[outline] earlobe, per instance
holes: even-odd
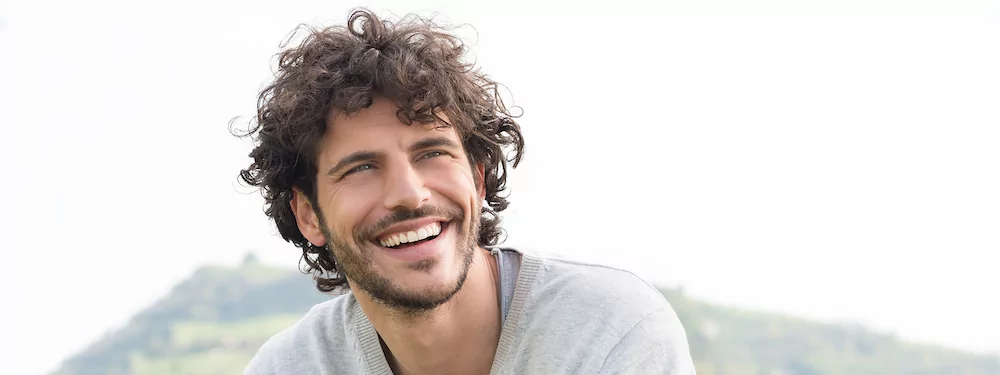
[[[319,221],[315,211],[307,198],[303,192],[297,189],[293,189],[293,196],[289,203],[295,217],[296,223],[303,237],[314,245],[321,246],[325,245],[325,239],[319,227]]]

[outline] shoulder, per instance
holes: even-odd
[[[355,301],[352,295],[345,294],[313,306],[302,318],[292,325],[278,332],[262,344],[255,355],[245,368],[244,375],[270,375],[300,373],[313,373],[313,369],[302,368],[305,364],[318,363],[310,356],[316,353],[328,353],[344,347],[350,330],[350,323],[353,319]]]
[[[659,309],[643,317],[624,335],[619,339],[604,359],[601,368],[600,374],[641,374],[654,373],[674,375],[692,375],[696,373],[685,330],[672,309]]]
[[[603,369],[602,373],[631,373],[636,370],[651,371],[642,373],[689,374],[693,366],[685,330],[671,305],[662,292],[646,280],[632,272],[614,266],[528,253],[524,253],[523,263],[530,268],[533,263],[538,269],[525,302],[525,332],[532,332],[531,338],[524,338],[540,350],[567,350],[567,343],[576,342],[581,346],[572,351],[582,356],[565,359],[564,366],[573,363],[588,369]]]
[[[525,259],[537,258],[540,268],[537,282],[538,292],[562,301],[603,308],[606,312],[631,315],[635,318],[640,318],[654,311],[672,308],[664,295],[651,283],[634,273],[625,269],[608,265],[549,256],[527,255]]]

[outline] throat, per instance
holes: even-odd
[[[387,361],[394,374],[418,375],[423,374],[489,374],[498,348],[501,328],[500,309],[498,301],[498,276],[495,260],[492,255],[482,249],[478,249],[465,285],[454,299],[417,319],[403,319],[390,315],[376,316],[373,322],[379,334],[380,345]]]
[[[498,341],[483,342],[484,335],[474,331],[469,331],[464,334],[464,338],[449,343],[429,346],[425,345],[402,347],[394,351],[388,343],[380,337],[381,347],[386,360],[393,374],[400,375],[445,375],[488,374],[492,367]]]

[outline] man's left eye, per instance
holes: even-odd
[[[444,155],[446,154],[440,151],[432,151],[425,154],[424,154],[422,158],[430,158]]]

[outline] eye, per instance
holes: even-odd
[[[426,153],[421,156],[421,159],[426,159],[441,156],[447,155],[447,154],[441,151],[431,151]]]
[[[363,164],[352,168],[346,172],[345,171],[344,177],[355,173],[374,168],[375,167],[371,164]]]

